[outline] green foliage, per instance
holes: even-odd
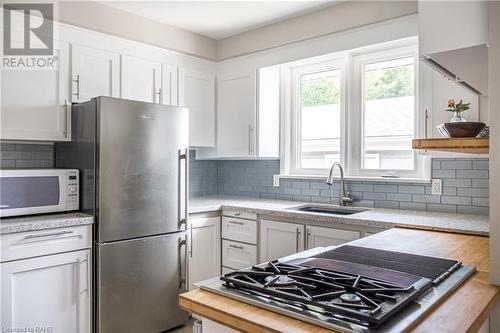
[[[448,105],[448,109],[445,110],[448,111],[455,112],[459,113],[464,112],[470,109],[470,104],[472,103],[463,103],[463,99],[462,101],[461,99],[459,103],[454,103],[456,102],[452,99],[450,99]]]
[[[407,66],[403,67],[396,67],[379,70],[368,71],[365,75],[366,91],[366,95],[367,100],[371,100],[409,96],[414,96],[414,84],[413,67]]]
[[[310,106],[315,106],[333,104],[338,104],[340,101],[340,85],[338,80],[332,80],[322,79],[320,80],[306,80],[302,81],[302,105],[307,107]]]
[[[413,66],[403,66],[369,71],[365,73],[365,95],[367,100],[373,100],[398,97],[410,96],[414,96],[414,79]],[[338,104],[340,101],[340,84],[338,80],[326,79],[318,79],[314,80],[302,80],[302,105],[306,107],[333,104]]]

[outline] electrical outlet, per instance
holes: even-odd
[[[275,187],[279,187],[280,185],[280,176],[278,175],[273,175],[273,186]]]
[[[442,195],[442,179],[432,179],[431,192],[432,195]]]

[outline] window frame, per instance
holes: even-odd
[[[418,46],[407,43],[402,43],[381,49],[370,49],[359,52],[352,52],[350,56],[350,61],[352,68],[351,74],[352,88],[349,97],[349,128],[347,132],[349,137],[350,147],[348,175],[364,177],[380,177],[389,172],[395,172],[400,178],[425,178],[425,163],[422,159],[421,155],[414,151],[414,170],[376,169],[363,169],[362,164],[364,113],[364,79],[363,66],[367,64],[398,59],[412,56],[415,60],[414,67],[414,134],[418,136],[419,130],[419,80],[418,76],[419,70],[419,63]]]
[[[304,75],[334,70],[340,71],[340,86],[341,90],[340,99],[340,163],[344,163],[346,159],[345,156],[345,114],[346,96],[345,73],[345,57],[343,56],[317,62],[290,67],[289,69],[291,76],[291,95],[292,100],[291,105],[291,150],[289,170],[291,174],[318,175],[322,175],[328,172],[329,168],[299,168],[300,160],[300,148],[301,126],[300,113],[302,104],[301,101],[301,77]]]
[[[420,98],[419,93],[419,69],[418,40],[417,36],[389,42],[297,61],[281,65],[281,122],[281,147],[280,176],[296,178],[320,178],[328,176],[329,168],[323,169],[297,168],[300,156],[300,128],[298,118],[301,104],[300,97],[300,75],[322,71],[340,69],[341,73],[341,87],[340,162],[344,168],[344,172],[347,179],[367,180],[388,182],[393,181],[426,182],[430,180],[431,165],[430,159],[417,151],[414,152],[415,164],[415,170],[397,170],[397,178],[387,178],[387,171],[395,171],[388,169],[361,169],[361,146],[362,142],[361,117],[362,90],[361,85],[363,80],[359,74],[353,74],[362,70],[356,61],[368,59],[372,62],[395,59],[407,56],[413,56],[415,60],[414,79],[415,103],[414,134],[417,138],[422,132],[423,123],[419,111]],[[334,175],[338,175],[338,170],[334,169]]]

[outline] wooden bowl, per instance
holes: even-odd
[[[451,123],[444,123],[444,125],[449,134],[451,138],[472,137],[476,137],[484,128],[487,124],[480,122],[455,122]]]

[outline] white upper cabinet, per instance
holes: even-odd
[[[255,72],[245,74],[222,76],[218,77],[217,82],[218,95],[217,106],[217,149],[219,157],[251,157],[255,155],[255,129],[256,107],[256,87]]]
[[[419,50],[421,55],[425,55],[440,52],[464,48],[488,43],[488,5],[487,1],[420,1],[418,3],[419,27]]]
[[[57,58],[56,65],[53,69],[34,70],[30,69],[14,69],[10,70],[2,69],[1,74],[1,117],[0,140],[18,140],[65,141],[70,140],[69,126],[70,122],[70,102],[69,44],[65,42],[54,41],[54,54]]]
[[[179,106],[181,106],[189,108],[189,124],[190,146],[197,147],[214,147],[216,143],[215,126],[215,78],[213,74],[183,68],[179,68]]]
[[[166,64],[162,64],[162,78],[161,99],[160,103],[162,104],[169,105],[178,106],[178,73],[177,66]]]
[[[72,44],[71,51],[71,71],[73,84],[72,87],[72,102],[77,103],[87,101],[94,97],[101,96],[120,97],[120,54],[76,44]]]
[[[161,79],[162,73],[162,67],[161,63],[126,55],[121,55],[121,98],[153,103],[161,103],[162,85]]]
[[[450,78],[458,84],[479,95],[485,95],[489,94],[488,73],[488,1],[418,1],[419,27],[419,50],[421,58],[428,63],[436,70]]]

